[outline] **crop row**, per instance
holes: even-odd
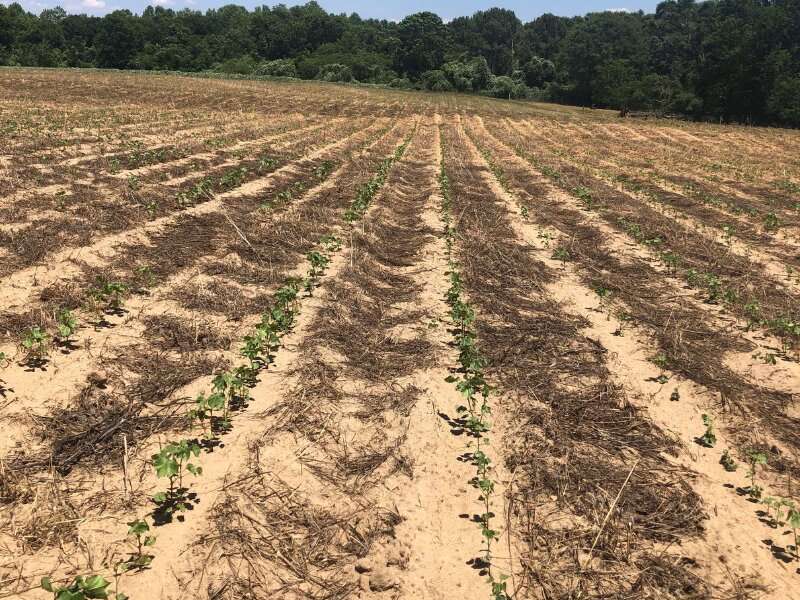
[[[447,381],[454,384],[466,403],[457,408],[464,429],[472,439],[469,459],[475,465],[476,473],[470,484],[478,490],[484,509],[477,519],[484,544],[484,570],[491,587],[491,597],[495,600],[508,600],[506,575],[497,573],[492,563],[492,546],[498,539],[498,532],[492,528],[493,509],[492,502],[496,484],[492,474],[493,469],[491,457],[486,452],[486,438],[491,432],[490,418],[492,413],[490,398],[491,388],[484,375],[487,361],[477,342],[477,333],[475,327],[476,311],[465,296],[464,284],[459,265],[453,254],[453,247],[458,234],[453,224],[451,190],[445,163],[447,148],[444,136],[440,133],[442,159],[439,178],[441,197],[440,215],[444,229],[450,286],[446,294],[446,301],[450,308],[450,320],[453,326],[453,336],[458,351],[459,375],[448,376]]]
[[[689,286],[706,290],[708,303],[721,304],[741,318],[761,327],[783,340],[785,352],[800,339],[800,315],[795,313],[800,301],[793,293],[776,285],[774,281],[762,274],[760,266],[744,257],[731,254],[724,245],[712,241],[676,222],[665,220],[662,215],[634,196],[623,194],[601,182],[582,173],[578,169],[540,148],[534,151],[518,136],[503,130],[503,135],[508,134],[515,153],[530,163],[559,187],[579,198],[585,208],[596,212],[613,228],[623,232],[636,242],[653,250],[672,272],[686,281]]]
[[[521,545],[515,593],[562,597],[590,594],[622,595],[643,585],[667,591],[671,586],[698,585],[697,577],[689,571],[664,570],[663,545],[697,536],[702,529],[703,512],[700,498],[687,484],[687,474],[663,457],[676,450],[675,442],[630,404],[611,380],[604,349],[580,332],[586,322],[553,299],[546,286],[558,281],[558,272],[534,258],[526,241],[521,239],[511,223],[509,209],[499,192],[494,189],[466,135],[456,124],[444,128],[449,150],[446,160],[458,230],[457,247],[465,288],[481,317],[476,320],[478,341],[487,359],[486,376],[496,390],[508,430],[515,434],[504,442],[505,468],[513,473],[514,487],[508,491],[513,527]],[[614,499],[624,486],[625,492],[615,503]]]
[[[218,429],[230,412],[230,402],[242,394],[241,384],[247,368],[251,371],[259,365],[267,364],[274,351],[276,335],[280,335],[291,320],[287,314],[285,306],[279,306],[280,312],[268,311],[259,326],[243,340],[242,354],[248,361],[244,368],[223,373],[223,379],[216,378],[211,393],[198,397],[192,413],[196,423],[204,425],[203,430],[209,435]],[[158,459],[159,466],[171,482],[159,500],[163,509],[159,515],[164,515],[186,507],[184,501],[188,498],[176,496],[177,490],[181,489],[184,470],[189,469],[188,464],[199,476],[201,467],[193,457],[198,453],[198,447],[202,448],[201,439],[195,446],[189,440],[178,441],[165,447],[166,451]],[[321,250],[311,250],[306,256],[309,267],[304,287],[310,291],[315,285],[328,263],[332,252],[338,249],[338,242],[332,238],[323,238]],[[394,157],[382,163],[376,174],[355,194],[355,198],[346,213],[352,216],[363,210],[365,204],[378,189],[377,183],[383,180],[389,165],[402,154],[405,144],[396,151]],[[280,289],[278,295],[282,298],[295,294],[291,285]],[[131,525],[132,529],[143,530],[142,519]],[[69,585],[81,585],[80,580]]]

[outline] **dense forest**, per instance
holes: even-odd
[[[103,16],[69,15],[61,8],[43,10],[38,16],[28,13],[18,4],[0,5],[0,65],[82,67],[184,71],[211,71],[252,76],[279,76],[362,82],[441,91],[467,91],[514,98],[532,98],[572,104],[685,115],[697,119],[800,125],[800,0],[671,0],[660,3],[654,13],[603,12],[568,18],[547,14],[523,24],[511,10],[495,8],[446,22],[431,12],[415,13],[398,22],[329,14],[313,1],[301,6],[259,7],[252,11],[232,4],[204,12],[149,6],[140,16],[122,9]]]

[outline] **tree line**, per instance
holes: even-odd
[[[210,71],[251,76],[279,76],[336,81],[356,81],[406,88],[480,93],[509,98],[531,98],[564,103],[737,122],[800,125],[800,0],[670,0],[660,3],[654,13],[602,12],[569,18],[545,14],[525,24],[510,9],[494,8],[446,22],[432,12],[420,12],[395,22],[328,13],[313,1],[301,6],[262,6],[251,11],[233,4],[204,12],[148,6],[140,16],[120,9],[101,17],[67,14],[62,8],[44,9],[38,16],[25,11],[19,4],[0,5],[0,61],[2,65],[162,70],[192,72]]]

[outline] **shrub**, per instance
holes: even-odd
[[[316,79],[325,81],[336,82],[349,82],[354,80],[351,67],[337,63],[332,63],[321,66],[316,76]]]
[[[555,64],[549,60],[535,56],[523,66],[522,70],[524,71],[525,81],[528,86],[538,88],[543,88],[547,83],[555,80],[556,72]]]
[[[432,91],[452,91],[453,87],[443,70],[430,70],[422,74],[422,84],[425,89]]]
[[[254,75],[270,76],[291,77],[295,78],[298,74],[296,65],[292,59],[277,59],[279,60],[266,61],[259,64],[254,71]]]
[[[391,80],[388,85],[393,88],[406,89],[413,89],[413,84],[409,79],[398,77]]]
[[[230,74],[240,74],[245,75],[252,74],[255,69],[255,62],[253,58],[249,56],[229,59],[215,66],[214,70],[221,73]]]
[[[472,70],[468,64],[456,61],[451,61],[443,65],[442,70],[450,83],[456,90],[463,91],[472,90]]]
[[[523,83],[516,81],[510,77],[506,76],[495,76],[492,80],[489,90],[490,95],[499,98],[515,99],[528,97],[529,93],[528,87]]]

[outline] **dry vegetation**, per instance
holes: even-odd
[[[208,81],[172,77],[14,69],[0,71],[0,587],[0,598],[262,599],[275,598],[800,599],[800,428],[800,134],[792,131],[617,119],[612,114],[533,104],[306,83]]]

